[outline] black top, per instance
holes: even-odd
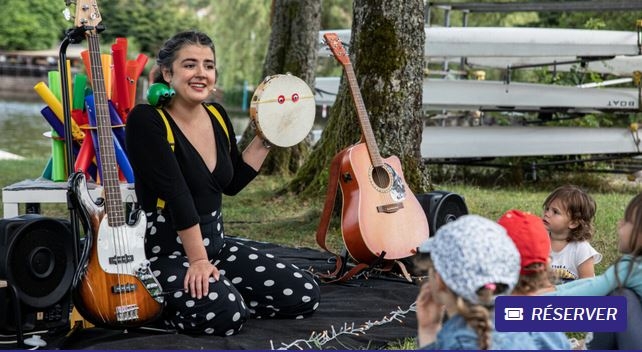
[[[156,211],[158,197],[166,201],[164,210],[176,230],[186,229],[198,223],[200,219],[199,215],[207,215],[220,210],[223,194],[234,195],[246,186],[258,173],[250,166],[245,163],[236,145],[236,137],[230,120],[222,105],[211,103],[222,115],[229,133],[229,141],[223,129],[212,114],[208,111],[213,127],[217,148],[217,160],[215,169],[211,174],[203,160],[175,123],[168,112],[164,111],[174,134],[175,144],[174,152],[170,147],[164,122],[155,108],[147,104],[137,105],[128,115],[126,127],[126,141],[128,157],[134,172],[137,201],[145,212]]]

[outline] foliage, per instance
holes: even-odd
[[[226,89],[237,89],[242,86],[245,80],[250,85],[256,85],[261,82],[262,65],[267,48],[270,31],[271,0],[239,0],[237,1],[223,1],[211,2],[206,14],[207,22],[203,24],[204,29],[212,35],[217,47],[217,64],[220,74],[218,84]]]
[[[3,4],[2,9],[3,13],[0,17],[0,50],[31,50],[48,49],[52,47],[63,37],[64,31],[69,25],[62,13],[64,9],[64,4],[63,0],[55,1],[29,0],[3,0]]]
[[[126,37],[138,43],[140,52],[144,53],[153,58],[163,42],[176,32],[199,27],[199,22],[193,9],[185,5],[183,1],[177,0],[112,0],[103,1],[99,4],[106,29],[101,35],[102,41],[112,42],[118,37]]]

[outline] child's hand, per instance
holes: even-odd
[[[418,328],[418,347],[424,346],[435,341],[437,334],[441,328],[445,310],[444,306],[436,301],[430,289],[428,280],[422,284],[416,302],[416,312]]]

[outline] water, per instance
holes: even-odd
[[[12,153],[27,158],[47,158],[51,153],[51,140],[43,135],[44,132],[51,131],[49,125],[39,111],[46,106],[44,103],[22,102],[0,101],[0,150]]]
[[[51,154],[51,140],[43,135],[52,129],[39,111],[47,106],[45,103],[35,102],[0,101],[0,150],[21,156],[27,158],[48,158]],[[231,117],[235,132],[240,135],[244,131],[250,119],[246,116]]]

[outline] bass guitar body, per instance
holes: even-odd
[[[429,229],[425,213],[415,195],[407,188],[399,159],[395,155],[384,159],[381,167],[372,166],[366,144],[360,143],[340,151],[340,167],[339,182],[343,198],[341,229],[344,242],[350,255],[359,262],[371,263],[378,259],[396,259],[405,258],[415,254],[417,246],[429,237]]]
[[[144,251],[144,239],[146,227],[146,218],[145,213],[138,211],[137,220],[132,226],[124,223],[118,226],[110,226],[103,205],[95,203],[87,190],[84,173],[80,172],[70,177],[70,185],[75,201],[81,210],[81,219],[88,232],[85,241],[78,269],[73,280],[72,293],[74,304],[83,317],[94,325],[113,328],[141,326],[158,318],[162,311],[163,297],[161,287],[152,273]]]

